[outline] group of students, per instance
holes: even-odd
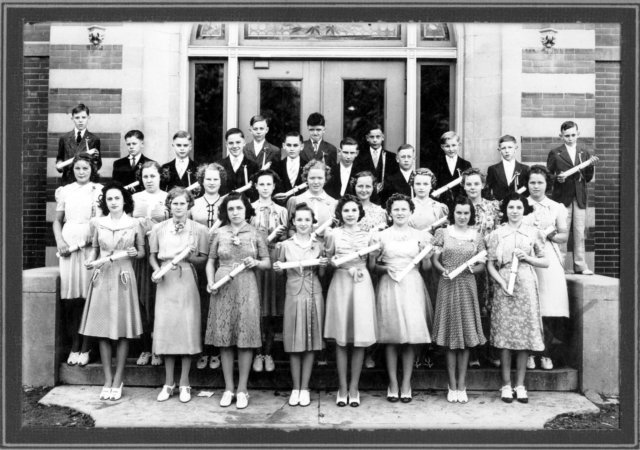
[[[166,376],[157,401],[166,401],[175,393],[175,358],[182,358],[178,392],[182,403],[191,400],[189,374],[193,357],[200,354],[198,368],[222,366],[225,388],[219,405],[246,408],[249,370],[273,370],[271,351],[276,320],[282,320],[284,350],[290,355],[292,390],[288,404],[307,406],[315,353],[334,341],[339,382],[336,404],[359,406],[358,384],[367,347],[383,344],[388,376],[387,400],[411,402],[411,374],[420,344],[434,344],[445,349],[449,382],[448,401],[466,403],[466,371],[472,351],[490,344],[500,350],[503,401],[528,402],[524,381],[527,366],[536,367],[531,352],[542,352],[542,368],[552,368],[548,351],[558,319],[569,315],[562,253],[558,246],[568,239],[566,207],[546,197],[548,187],[591,180],[592,165],[563,180],[544,166],[527,167],[515,161],[516,139],[510,136],[500,137],[499,150],[503,160],[484,174],[457,155],[461,138],[453,131],[441,136],[443,155],[432,167],[415,169],[415,148],[405,144],[394,154],[381,148],[384,137],[381,127],[373,124],[366,138],[371,149],[359,151],[357,141],[345,137],[339,151],[322,140],[325,118],[316,113],[309,117],[310,140],[304,142],[298,132],[287,133],[281,149],[266,143],[267,121],[259,115],[250,120],[254,141],[245,146],[243,131],[233,127],[225,134],[228,158],[198,167],[190,160],[191,138],[187,132],[176,132],[172,145],[177,158],[163,166],[142,156],[145,136],[135,129],[124,135],[130,155],[114,164],[113,180],[103,187],[98,183],[99,139],[76,153],[68,170],[68,184],[56,190],[57,214],[53,227],[60,257],[61,293],[72,343],[68,364],[85,365],[89,359],[88,337],[98,337],[105,382],[99,398],[117,400],[122,396],[128,339],[144,337],[139,364],[164,364]],[[65,142],[82,143],[89,109],[72,112],[76,131],[61,139],[60,161],[70,154]],[[431,191],[462,175],[462,182],[434,199]],[[132,173],[141,185],[136,193],[124,187]],[[515,390],[511,383],[511,351],[516,351]],[[578,132],[572,121],[561,128],[561,136]],[[116,372],[112,372],[112,341],[116,342]],[[237,354],[239,379],[234,381],[235,350]],[[194,198],[193,184],[197,182],[201,196]],[[402,378],[398,380],[398,358],[402,364]],[[251,190],[236,192],[251,182]],[[291,190],[302,185],[298,196]]]

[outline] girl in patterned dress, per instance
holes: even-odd
[[[322,290],[317,272],[322,272],[328,263],[321,240],[312,238],[311,234],[316,220],[313,210],[305,204],[297,204],[290,219],[296,234],[276,247],[277,260],[273,265],[274,270],[281,271],[280,262],[320,259],[319,267],[303,267],[287,269],[287,277],[283,329],[284,351],[290,354],[290,365],[293,387],[289,400],[289,405],[309,406],[310,402],[309,381],[314,363],[314,352],[322,349],[322,337],[324,313]]]
[[[501,399],[509,404],[513,399],[513,391],[511,385],[511,351],[516,351],[516,383],[515,392],[518,401],[524,403],[528,402],[527,392],[524,386],[527,359],[529,351],[540,351],[544,349],[540,309],[538,283],[535,267],[548,267],[548,261],[544,253],[544,237],[541,231],[523,223],[523,217],[534,210],[523,195],[512,193],[503,200],[501,208],[506,224],[492,232],[487,239],[488,257],[488,272],[497,284],[494,294],[491,318],[491,343],[500,350],[502,380]],[[514,288],[512,293],[507,292],[514,256],[518,261]]]
[[[266,240],[253,226],[247,223],[254,214],[254,209],[243,194],[232,192],[223,199],[219,209],[219,215],[222,225],[211,241],[206,269],[208,284],[207,290],[211,292],[209,314],[205,342],[220,348],[223,375],[225,383],[225,389],[219,405],[227,408],[235,398],[237,408],[242,409],[248,407],[247,383],[253,357],[253,349],[261,347],[260,312],[260,297],[254,269],[266,270],[271,267]],[[230,281],[218,289],[214,289],[215,282],[226,276],[241,263],[247,267]],[[233,373],[234,347],[237,347],[239,375],[237,390],[235,394]]]
[[[149,261],[154,272],[151,276],[152,281],[157,284],[156,291],[155,319],[153,333],[153,353],[164,356],[165,372],[165,383],[157,398],[158,401],[167,401],[175,391],[174,370],[176,357],[181,356],[181,373],[179,383],[180,402],[188,402],[191,398],[189,375],[192,357],[202,351],[200,312],[200,301],[194,264],[201,264],[206,260],[207,242],[207,231],[205,227],[188,219],[188,210],[193,204],[191,193],[185,189],[177,187],[169,192],[166,202],[171,218],[154,226],[149,237],[150,256]],[[174,264],[172,260],[187,248],[191,250],[187,257]],[[157,277],[157,271],[168,263],[173,267],[162,277]]]
[[[80,152],[74,159],[71,171],[72,183],[56,189],[56,216],[52,226],[59,257],[61,299],[63,318],[66,334],[72,338],[71,349],[66,364],[84,366],[89,362],[90,338],[80,335],[78,331],[91,276],[85,268],[85,261],[91,251],[91,241],[90,222],[91,218],[102,214],[98,204],[102,186],[95,182],[98,177],[98,171],[90,155]],[[72,251],[76,247],[81,247]]]
[[[336,401],[337,405],[357,407],[360,403],[358,384],[364,358],[365,349],[376,342],[376,320],[375,295],[371,279],[365,263],[367,256],[346,263],[336,268],[327,295],[324,337],[336,341],[336,358],[339,380],[339,388]],[[338,201],[335,214],[340,226],[327,234],[326,241],[327,257],[348,255],[369,245],[370,233],[361,230],[358,226],[358,221],[364,217],[364,211],[358,199],[351,195],[347,194]],[[347,384],[348,360],[348,346],[352,346],[351,363],[351,383]]]
[[[129,216],[133,209],[133,200],[130,192],[117,182],[112,182],[103,188],[99,206],[105,216],[92,220],[92,250],[85,264],[87,269],[93,270],[79,331],[81,335],[97,337],[99,341],[100,354],[105,380],[100,396],[101,400],[119,400],[122,395],[124,370],[129,347],[129,339],[136,338],[143,333],[136,281],[131,258],[141,259],[145,256],[144,243],[145,234],[138,221]],[[128,258],[112,260],[94,268],[91,264],[97,257],[104,258],[121,251],[126,251]],[[112,374],[112,341],[116,341],[116,372]]]
[[[446,348],[446,357],[449,382],[447,401],[465,403],[469,400],[466,393],[466,374],[470,348],[484,344],[486,340],[482,328],[477,298],[477,291],[474,273],[484,271],[484,262],[468,265],[468,269],[453,279],[448,274],[485,248],[484,240],[478,231],[472,227],[475,222],[474,208],[469,199],[465,197],[457,197],[453,204],[453,210],[449,215],[449,221],[453,224],[437,230],[434,239],[435,252],[432,257],[433,267],[442,275],[438,288],[433,333],[433,339],[436,344]]]

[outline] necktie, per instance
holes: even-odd
[[[319,143],[315,142],[313,142],[314,154],[315,159],[319,159],[318,148],[319,150]]]
[[[377,169],[379,162],[379,151],[377,150],[373,150],[373,160],[375,169]]]
[[[76,142],[79,143],[82,141],[82,135],[80,131],[79,130],[76,138]]]
[[[131,168],[134,168],[135,166],[135,157],[133,156],[129,156],[130,164]]]
[[[287,170],[289,179],[292,187],[295,185],[296,178],[296,174],[295,167],[293,167],[293,164],[288,164]]]
[[[207,221],[207,225],[210,229],[211,228],[214,222],[215,216],[215,204],[208,204],[207,206],[208,214]]]

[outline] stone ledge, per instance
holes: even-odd
[[[22,271],[23,284],[23,293],[31,292],[34,293],[56,293],[59,289],[59,267],[41,267],[39,268],[30,269]]]

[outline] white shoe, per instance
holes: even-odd
[[[179,395],[179,400],[184,403],[189,402],[191,399],[191,395],[190,390],[191,392],[191,387],[189,386],[180,386],[179,389],[180,394]]]
[[[208,363],[209,359],[208,355],[202,355],[198,360],[196,366],[197,369],[202,369],[206,368]]]
[[[369,355],[367,356],[366,356],[364,364],[365,366],[365,368],[370,369],[375,368],[375,362],[371,356]]]
[[[291,393],[288,403],[291,406],[295,406],[299,404],[299,397],[300,391],[298,390],[292,390]]]
[[[527,369],[532,370],[536,368],[536,366],[535,359],[533,355],[529,355],[531,356],[528,356],[526,367]]]
[[[175,384],[171,386],[167,385],[163,385],[161,392],[158,394],[157,399],[158,402],[162,402],[168,400],[174,393],[175,388]]]
[[[264,370],[267,372],[271,372],[275,370],[275,364],[271,355],[265,355],[264,358]]]
[[[103,387],[100,394],[99,399],[102,400],[109,400],[110,398],[111,392],[111,388],[107,387]]]
[[[451,390],[449,387],[447,395],[447,401],[451,403],[454,403],[458,401],[458,391],[456,390]]]
[[[300,390],[299,397],[299,405],[305,407],[303,406],[308,406],[310,403],[310,394],[309,390]]]
[[[552,370],[554,367],[551,358],[545,357],[541,357],[541,368],[545,370]]]
[[[264,368],[264,356],[260,354],[259,354],[255,356],[252,367],[254,372],[262,372]]]
[[[150,352],[142,352],[136,362],[137,365],[148,365],[150,362],[152,356]]]
[[[90,350],[86,352],[80,352],[77,361],[77,365],[81,367],[82,367],[86,366],[89,362],[90,356],[90,351],[92,350]]]
[[[235,396],[233,392],[229,391],[225,391],[222,396],[220,402],[220,406],[222,407],[226,407],[230,406],[233,401]]]
[[[508,403],[512,403],[513,399],[513,390],[511,386],[512,385],[503,385],[501,389],[501,397],[502,401]]]
[[[67,361],[67,365],[75,365],[78,363],[78,359],[80,355],[80,352],[71,352],[68,357]]]
[[[121,384],[119,388],[113,387],[111,389],[110,396],[110,400],[118,400],[122,397],[123,383],[123,381]]]
[[[248,400],[249,396],[248,393],[238,392],[236,395],[236,408],[239,409],[243,409],[247,407],[248,405]]]
[[[209,367],[212,369],[216,369],[220,367],[221,364],[219,356],[211,356],[209,363]]]
[[[528,397],[527,392],[524,386],[520,385],[522,386],[517,386],[515,389],[516,397],[517,401],[521,403],[528,403]]]
[[[457,401],[460,403],[467,403],[468,401],[468,397],[466,391],[466,389],[464,390],[457,391]]]

